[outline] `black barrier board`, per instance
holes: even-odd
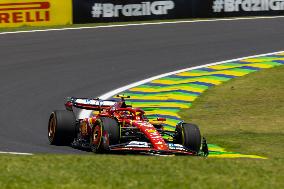
[[[73,23],[88,23],[111,22],[136,21],[149,20],[173,19],[192,18],[206,18],[229,17],[252,16],[267,16],[284,15],[284,0],[73,0]]]
[[[194,6],[194,7],[197,11],[195,12],[194,17],[203,17],[207,18],[214,17],[229,17],[252,16],[267,16],[284,15],[284,0],[193,0],[191,1],[195,1]]]
[[[193,16],[194,11],[191,4],[194,1],[188,0],[73,0],[73,23],[88,23],[111,22],[136,21],[149,20],[171,19],[184,18],[189,18]]]

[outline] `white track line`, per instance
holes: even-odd
[[[44,32],[53,31],[57,31],[76,30],[90,29],[107,28],[124,27],[135,26],[139,26],[154,25],[173,24],[191,23],[208,22],[228,21],[247,20],[267,19],[271,19],[284,18],[284,16],[271,16],[263,17],[265,16],[261,17],[257,17],[237,18],[230,18],[216,19],[212,19],[192,20],[175,21],[157,22],[149,22],[133,24],[119,24],[100,26],[80,27],[76,27],[58,28],[52,29],[32,30],[22,31],[4,32],[0,32],[0,35],[10,34],[25,33]]]
[[[19,155],[32,155],[34,154],[28,153],[14,152],[6,152],[0,151],[0,154],[6,154]]]
[[[134,87],[144,84],[157,79],[179,73],[191,70],[202,68],[215,65],[231,62],[235,61],[239,61],[243,59],[254,58],[264,56],[272,55],[280,53],[284,53],[284,51],[279,51],[275,52],[269,53],[244,57],[235,59],[227,60],[219,62],[212,63],[199,66],[192,67],[179,70],[171,72],[166,73],[159,75],[146,79],[130,84],[116,89],[102,95],[99,98],[104,100],[112,97],[122,92]]]

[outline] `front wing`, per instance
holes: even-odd
[[[135,141],[131,141],[131,142],[114,145],[110,146],[110,152],[114,153],[125,154],[136,154],[155,155],[186,155],[197,156],[201,154],[196,152],[195,152],[185,148],[185,147],[179,144],[168,143],[169,149],[170,150],[162,150],[154,149],[151,145],[150,143],[144,142]]]

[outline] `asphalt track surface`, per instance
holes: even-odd
[[[284,38],[284,18],[271,19],[243,20],[157,25],[138,26],[61,31],[0,35],[0,105],[0,151],[10,151],[36,153],[87,153],[67,147],[50,146],[47,137],[47,124],[50,112],[56,109],[64,109],[63,100],[65,96],[95,97],[114,89],[130,83],[163,73],[194,66],[241,57],[283,50]]]

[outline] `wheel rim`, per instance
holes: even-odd
[[[55,116],[53,115],[51,119],[50,119],[48,132],[48,136],[50,141],[53,141],[55,135],[56,123]]]
[[[103,142],[104,146],[108,147],[110,142],[109,139],[109,135],[107,131],[103,131]]]
[[[98,146],[99,146],[99,145],[101,141],[102,131],[100,126],[98,125],[97,125],[94,130],[93,132],[92,139],[92,144]]]

